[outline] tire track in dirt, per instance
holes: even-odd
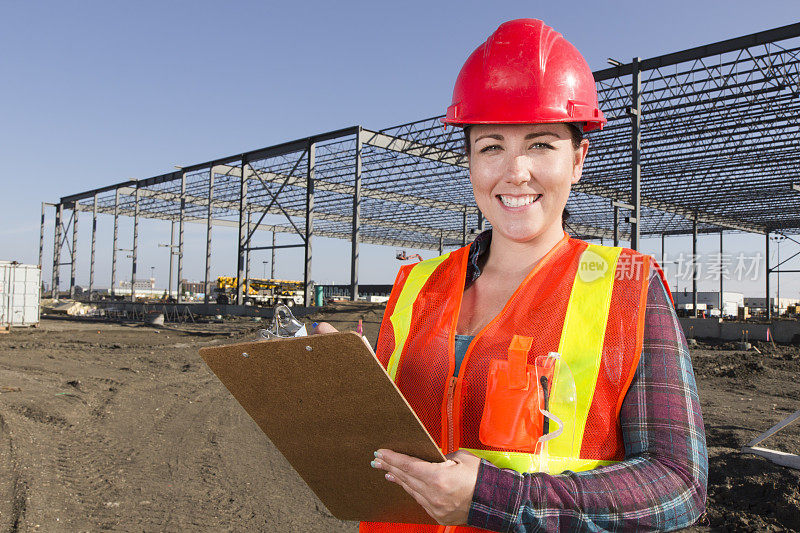
[[[7,494],[7,497],[0,501],[0,526],[4,531],[15,532],[21,530],[27,507],[27,484],[21,475],[15,452],[13,437],[2,413],[0,413],[0,498]]]

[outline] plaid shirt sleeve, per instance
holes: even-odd
[[[698,519],[705,507],[708,463],[704,431],[698,395],[689,353],[683,333],[660,277],[651,268],[646,309],[643,352],[633,380],[622,404],[620,419],[626,454],[623,462],[585,472],[550,475],[541,473],[521,474],[511,470],[498,468],[482,459],[468,519],[468,525],[496,531],[526,532],[530,531],[673,530],[688,526]]]

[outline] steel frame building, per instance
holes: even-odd
[[[592,148],[581,180],[570,195],[568,229],[574,237],[628,240],[636,250],[641,235],[659,235],[663,235],[692,234],[695,258],[698,233],[719,233],[721,247],[723,232],[763,233],[768,256],[770,234],[800,229],[800,122],[800,22],[775,29],[644,60],[636,59],[594,73],[607,127],[590,135]],[[437,250],[462,245],[485,224],[472,196],[461,130],[444,129],[437,116],[377,131],[356,126],[197,164],[144,180],[132,180],[61,198],[57,204],[43,204],[40,243],[40,265],[44,243],[45,205],[55,205],[52,289],[58,291],[60,265],[71,265],[70,290],[74,296],[79,212],[92,213],[89,291],[94,285],[97,214],[113,215],[114,227],[111,286],[117,282],[118,221],[121,216],[133,217],[132,280],[136,278],[139,219],[148,218],[169,221],[177,233],[177,278],[182,278],[185,224],[196,223],[206,225],[205,279],[208,286],[213,226],[238,227],[237,275],[240,282],[248,276],[251,251],[266,249],[278,248],[302,247],[305,254],[306,304],[311,300],[312,243],[315,235],[351,241],[351,298],[358,297],[359,243],[366,243]],[[252,246],[255,231],[273,231],[273,246]],[[275,232],[299,235],[299,244],[274,245]],[[62,245],[70,247],[69,262],[61,263]],[[769,274],[780,270],[767,264],[766,291],[769,297]],[[694,275],[693,289],[696,303],[697,281]]]

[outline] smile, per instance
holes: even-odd
[[[505,207],[523,207],[531,204],[539,200],[542,196],[542,194],[538,194],[536,195],[526,195],[520,196],[502,195],[498,195],[498,197]]]

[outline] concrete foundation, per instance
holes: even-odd
[[[795,339],[800,339],[800,321],[788,320],[775,320],[770,323],[754,323],[725,321],[721,322],[716,318],[709,318],[705,319],[685,317],[679,319],[687,338],[714,338],[724,340],[741,340],[746,330],[748,340],[757,340],[766,341],[768,329],[771,340],[781,343],[790,343]]]

